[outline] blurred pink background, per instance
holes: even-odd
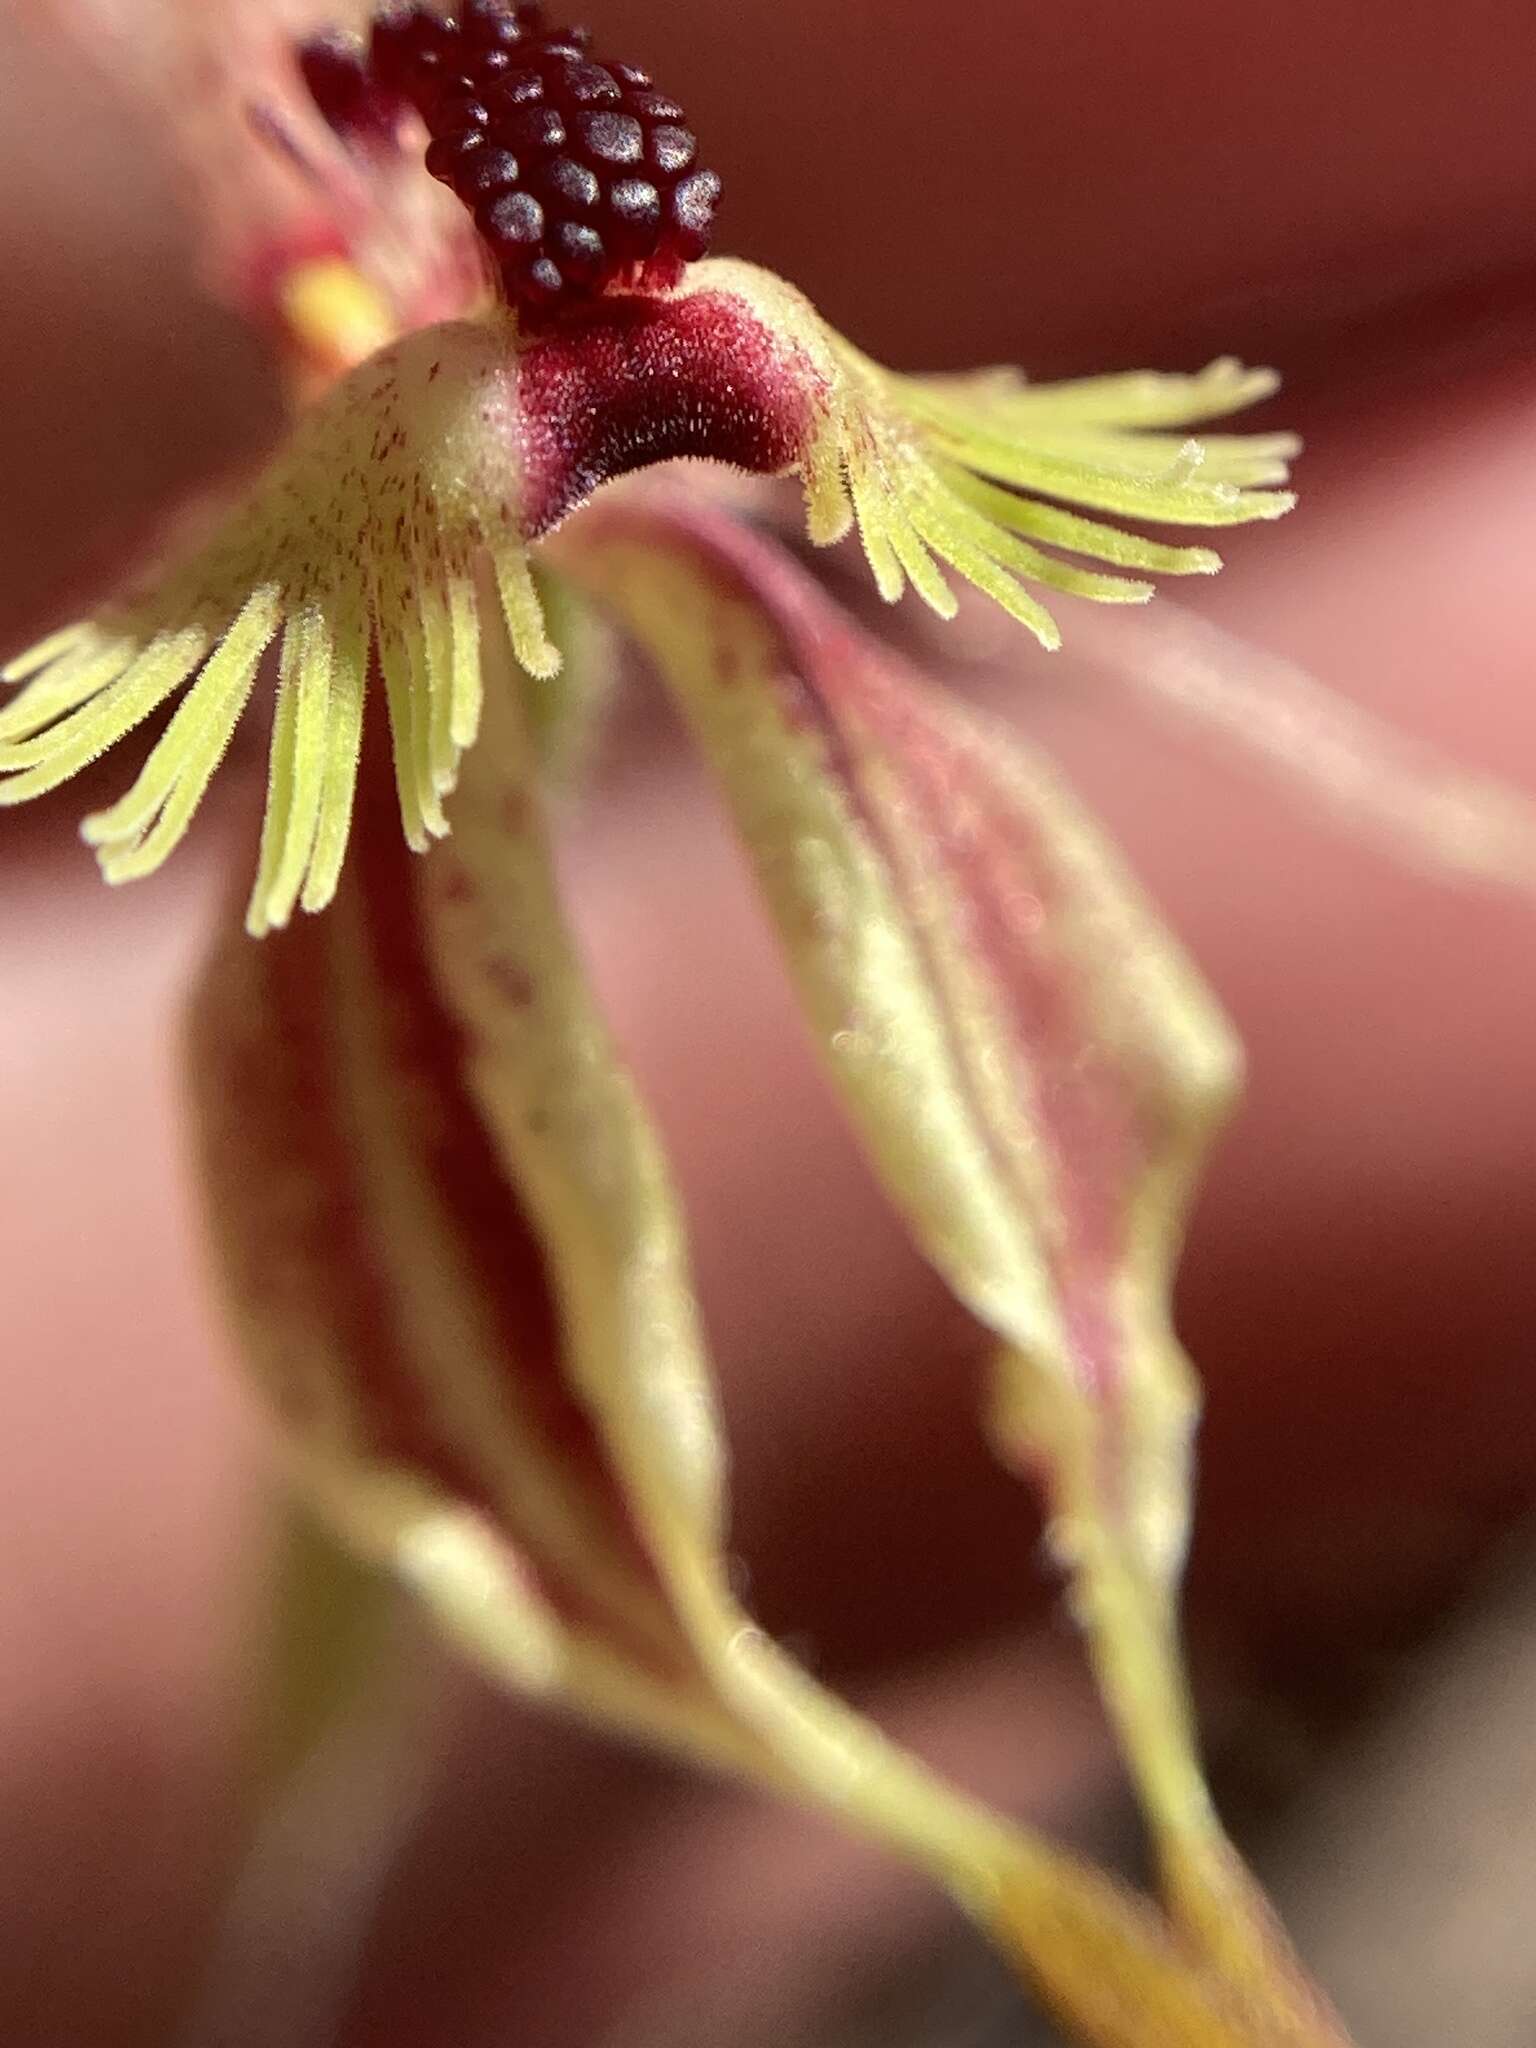
[[[967,8],[611,0],[587,10],[603,43],[646,62],[688,105],[728,183],[723,244],[787,271],[870,352],[913,369],[1012,359],[1041,374],[1248,354],[1291,373],[1274,419],[1308,434],[1301,510],[1281,528],[1236,535],[1200,609],[1477,767],[1536,783],[1536,25],[1527,0],[1253,6],[976,0]],[[1250,1096],[1202,1201],[1181,1298],[1181,1326],[1210,1387],[1192,1628],[1217,1733],[1277,1727],[1304,1763],[1526,1508],[1535,1489],[1536,912],[1528,901],[1417,878],[1073,665],[988,636],[952,649],[957,675],[1050,745],[1119,836],[1240,1023],[1253,1063]],[[193,846],[157,881],[109,895],[73,835],[81,791],[0,820],[3,1352],[0,1380],[0,2016],[34,2048],[155,2042],[212,1898],[269,1481],[269,1450],[202,1287],[176,1100],[177,1012],[225,873],[250,859],[255,768],[228,781]],[[973,1419],[981,1347],[887,1217],[818,1083],[710,793],[669,734],[638,721],[634,750],[573,841],[571,869],[604,983],[679,1159],[739,1457],[739,1543],[761,1616],[991,1794],[1070,1826],[1113,1804],[1113,1778],[1061,1624],[1045,1609],[1031,1505],[988,1461]],[[927,1938],[938,1910],[901,1876],[800,1821],[692,1789],[467,1689],[434,1723],[431,1785],[338,2038],[352,2044],[683,2042],[665,2013],[755,2011],[796,1970]],[[200,297],[154,122],[12,12],[0,21],[0,643],[21,644],[90,592],[168,494],[203,480],[273,431],[277,399],[258,345]]]

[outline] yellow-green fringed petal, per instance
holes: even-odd
[[[1217,527],[1280,517],[1294,502],[1286,491],[1254,488],[1282,483],[1299,443],[1287,434],[1198,436],[1178,431],[1230,413],[1272,394],[1275,374],[1222,360],[1191,377],[1138,372],[1034,387],[1009,370],[924,379],[885,371],[828,327],[804,298],[778,279],[741,262],[722,260],[696,266],[687,291],[730,293],[801,351],[813,422],[795,467],[805,488],[810,536],[818,545],[836,541],[855,522],[878,589],[892,603],[911,585],[942,616],[954,607],[938,566],[945,564],[997,601],[1050,648],[1061,643],[1057,622],[1022,586],[1035,583],[1100,602],[1139,603],[1152,594],[1146,583],[1082,571],[1027,543],[1034,540],[1123,567],[1173,574],[1210,573],[1221,565],[1211,550],[1170,547],[1083,517],[1069,505],[1155,522]]]
[[[0,671],[18,693],[0,708],[0,806],[18,804],[57,788],[179,696],[178,706],[127,795],[85,822],[84,833],[111,881],[152,873],[183,838],[256,687],[266,648],[280,645],[262,846],[247,922],[258,935],[331,900],[345,855],[368,677],[376,659],[395,745],[402,821],[411,845],[424,846],[447,829],[441,805],[479,721],[477,566],[490,561],[514,643],[528,672],[547,677],[559,668],[528,566],[520,523],[522,443],[516,420],[516,332],[500,316],[422,331],[374,356],[321,400],[209,541],[138,596],[51,636]]]

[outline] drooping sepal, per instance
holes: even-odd
[[[1015,739],[925,685],[837,610],[781,553],[728,522],[660,489],[642,504],[597,512],[570,536],[563,558],[651,656],[725,791],[838,1091],[886,1185],[930,1257],[1005,1347],[996,1427],[1019,1455],[1040,1458],[1064,1514],[1091,1500],[1166,1589],[1176,1579],[1183,1546],[1192,1397],[1188,1370],[1168,1329],[1168,1298],[1185,1202],[1207,1140],[1233,1094],[1239,1060],[1230,1030],[1118,861],[1048,770]]]
[[[721,1441],[678,1209],[653,1132],[597,1012],[559,904],[543,818],[543,749],[529,718],[531,693],[491,631],[485,736],[452,800],[455,838],[431,863],[411,863],[398,836],[383,757],[365,762],[354,856],[331,914],[250,947],[231,931],[210,965],[191,1034],[194,1102],[217,1261],[245,1351],[281,1430],[297,1482],[345,1543],[411,1585],[459,1648],[501,1683],[821,1807],[895,1847],[948,1886],[1036,1983],[1047,2003],[1096,2048],[1135,2048],[1134,2017],[1214,2048],[1319,2048],[1324,2036],[1271,2031],[1263,2004],[1239,1999],[1154,1914],[1072,1857],[951,1790],[797,1669],[743,1614],[729,1586]]]
[[[1218,1825],[1201,1772],[1179,1655],[1175,1604],[1189,1518],[1195,1381],[1171,1328],[1172,1276],[1194,1178],[1239,1077],[1238,1049],[1220,1013],[1115,856],[1044,765],[1010,734],[933,691],[843,616],[782,554],[728,522],[658,488],[644,504],[597,513],[570,537],[564,558],[648,652],[724,790],[836,1091],[887,1192],[932,1262],[999,1344],[990,1422],[1001,1452],[1043,1488],[1054,1547],[1156,1835],[1169,1909],[1194,1951],[1273,2041],[1338,2041],[1336,2024],[1303,1978]]]

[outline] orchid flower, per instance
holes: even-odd
[[[1217,528],[1282,516],[1291,436],[1206,430],[1274,391],[1274,375],[1222,360],[1193,375],[1116,374],[1039,387],[1008,371],[925,379],[876,365],[779,277],[703,251],[717,195],[674,102],[529,6],[391,7],[355,36],[292,4],[221,9],[218,30],[119,2],[146,89],[173,103],[205,213],[209,279],[277,345],[291,374],[292,429],[258,474],[109,601],[9,663],[0,726],[0,807],[48,793],[163,716],[127,793],[83,826],[109,882],[149,875],[176,850],[253,703],[271,701],[268,786],[254,885],[216,947],[194,1009],[190,1075],[211,1234],[230,1309],[301,1490],[344,1544],[410,1585],[465,1654],[503,1683],[834,1813],[906,1853],[954,1892],[1084,2043],[1339,2048],[1344,2033],[1302,1974],[1221,1832],[1202,1778],[1176,1641],[1196,1392],[1168,1307],[1185,1208],[1241,1065],[1226,1021],[1115,855],[1040,758],[925,680],[835,604],[813,574],[706,469],[639,474],[683,459],[797,484],[815,548],[857,535],[880,595],[952,616],[968,584],[1053,650],[1076,606],[1145,604],[1156,578],[1214,574],[1216,554],[1139,528]],[[726,1567],[726,1462],[681,1215],[661,1145],[607,1029],[567,923],[549,843],[561,731],[593,704],[615,644],[638,652],[678,708],[732,815],[834,1090],[911,1237],[997,1346],[989,1423],[1001,1453],[1043,1488],[1057,1556],[1158,1845],[1160,1909],[946,1785],[810,1680],[742,1612]]]

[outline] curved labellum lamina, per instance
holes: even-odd
[[[1211,551],[1146,539],[1065,505],[1163,523],[1218,526],[1279,516],[1292,499],[1273,489],[1293,444],[1284,436],[1188,438],[1183,429],[1263,397],[1273,378],[1223,362],[1194,377],[1114,377],[1036,388],[1001,373],[966,379],[898,378],[855,351],[787,283],[740,261],[699,262],[672,291],[602,295],[577,317],[530,332],[507,308],[421,330],[383,348],[318,400],[210,540],[89,620],[52,636],[0,672],[23,689],[0,709],[0,806],[52,790],[174,699],[177,708],[128,795],[85,825],[109,881],[151,873],[180,841],[257,685],[265,650],[279,648],[270,791],[250,928],[258,933],[330,901],[344,855],[365,698],[381,694],[388,710],[405,838],[419,849],[445,829],[441,803],[478,728],[480,615],[490,601],[504,614],[519,660],[536,676],[557,669],[530,564],[530,549],[610,481],[653,463],[689,456],[802,481],[814,541],[835,542],[856,524],[882,593],[894,601],[909,584],[946,616],[956,605],[941,562],[994,598],[1050,647],[1061,637],[1033,586],[1107,602],[1142,603],[1152,594],[1146,574],[1208,574],[1220,565]]]
[[[258,934],[331,901],[345,852],[366,698],[386,701],[404,836],[418,850],[445,830],[442,803],[480,718],[479,635],[488,602],[503,616],[520,662],[536,677],[557,669],[529,559],[533,547],[602,487],[640,467],[690,456],[803,483],[812,540],[829,545],[857,527],[881,593],[894,602],[909,584],[944,616],[956,609],[946,567],[994,598],[1050,648],[1061,638],[1038,587],[1115,604],[1146,601],[1150,574],[1208,574],[1220,565],[1212,551],[1145,539],[1090,514],[1210,527],[1278,516],[1291,437],[1188,436],[1187,430],[1265,396],[1273,377],[1220,361],[1196,377],[1115,376],[1034,390],[1009,373],[932,380],[889,374],[832,331],[793,287],[740,261],[702,261],[720,191],[678,106],[633,64],[595,61],[586,32],[552,27],[537,4],[469,0],[456,12],[411,0],[378,9],[368,41],[336,32],[293,44],[279,78],[280,27],[308,18],[308,0],[292,0],[281,22],[236,10],[252,56],[249,105],[232,107],[233,73],[192,35],[175,73],[243,132],[264,135],[283,164],[285,204],[295,175],[335,236],[299,235],[274,201],[271,254],[281,279],[260,303],[280,310],[316,376],[356,364],[311,404],[282,448],[205,545],[0,670],[21,691],[0,709],[0,807],[48,792],[174,701],[175,709],[127,795],[84,825],[109,881],[151,873],[180,842],[276,648],[269,794],[249,927]],[[405,196],[433,191],[425,172],[405,176],[415,148],[467,209],[502,302],[436,325],[419,324],[434,302],[465,312],[463,226],[446,235]],[[414,251],[440,247],[458,284],[437,293]]]

